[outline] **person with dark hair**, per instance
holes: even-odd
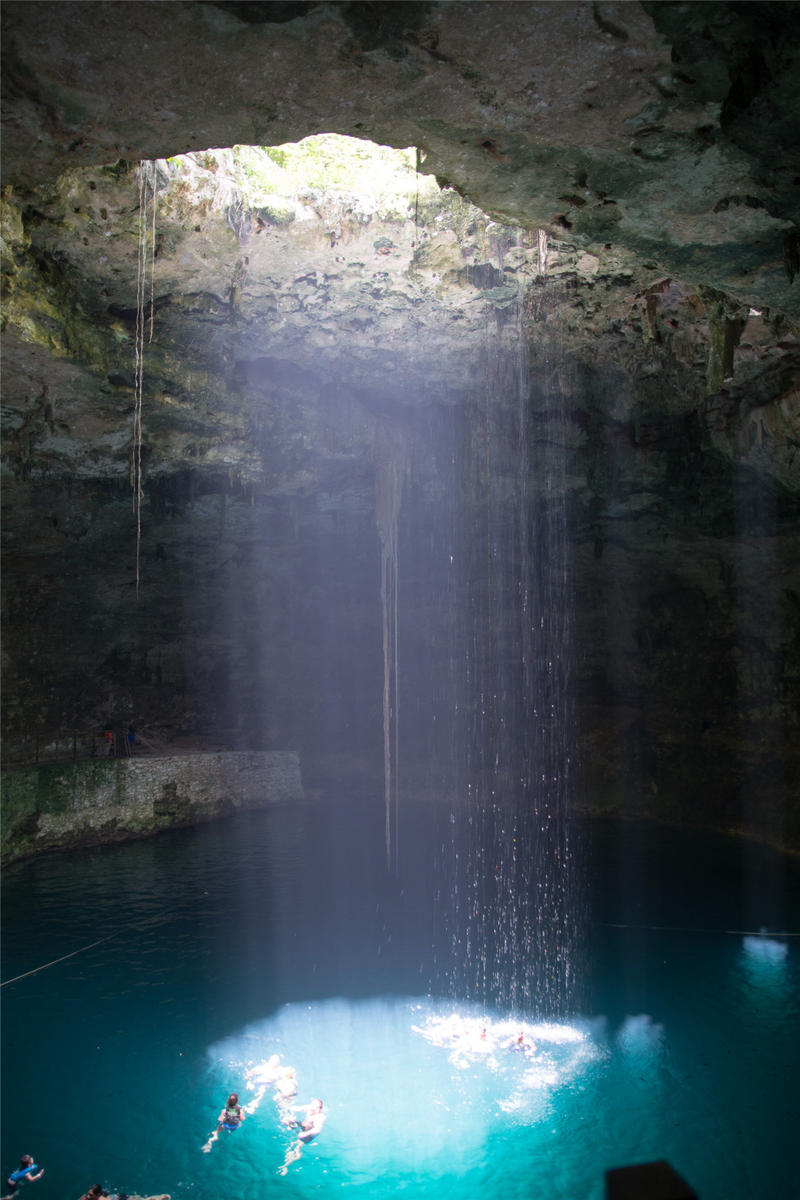
[[[102,1200],[102,1198],[107,1197],[108,1193],[103,1188],[101,1184],[97,1183],[90,1186],[88,1190],[79,1200]]]
[[[210,1152],[212,1145],[218,1138],[221,1131],[225,1130],[231,1132],[238,1128],[245,1119],[245,1113],[239,1103],[238,1093],[231,1093],[228,1098],[225,1107],[219,1115],[217,1127],[210,1136],[202,1149],[206,1153]]]
[[[238,1128],[245,1119],[245,1115],[243,1110],[239,1103],[239,1098],[237,1093],[230,1093],[225,1107],[220,1114],[218,1122],[217,1132],[224,1129],[230,1132]]]
[[[13,1195],[21,1182],[30,1182],[40,1179],[45,1170],[39,1168],[31,1155],[22,1155],[20,1162],[20,1166],[9,1175],[8,1182],[9,1195]]]

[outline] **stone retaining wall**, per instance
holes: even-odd
[[[83,761],[59,765],[47,765],[6,772],[2,779],[2,826],[0,850],[3,864],[38,853],[80,845],[98,844],[151,834],[160,830],[207,821],[236,811],[303,799],[299,758],[295,751],[245,752],[196,753],[158,758],[139,758]]]

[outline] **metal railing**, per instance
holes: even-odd
[[[127,757],[139,752],[141,748],[134,734],[128,729],[109,727],[60,731],[56,734],[36,732],[5,737],[3,745],[2,758],[3,768],[63,763],[94,758]]]

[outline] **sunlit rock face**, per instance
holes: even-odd
[[[4,85],[13,102],[5,107],[4,177],[31,184],[71,166],[150,158],[238,143],[274,145],[326,130],[424,149],[427,171],[434,171],[486,210],[525,225],[567,228],[600,247],[609,242],[656,262],[665,273],[701,280],[742,299],[798,314],[790,279],[797,267],[797,229],[798,19],[795,5],[584,3],[227,4],[4,4]]]
[[[380,563],[375,517],[376,438],[401,429],[406,471],[399,530],[402,705],[406,778],[421,789],[458,776],[437,730],[437,681],[463,681],[455,641],[487,579],[481,531],[490,487],[495,521],[511,529],[520,500],[519,411],[531,438],[552,439],[562,457],[574,622],[571,666],[584,805],[753,830],[786,843],[800,840],[793,782],[800,774],[800,572],[798,568],[797,72],[794,6],[587,4],[5,4],[4,9],[4,305],[4,715],[8,745],[97,722],[134,723],[149,744],[297,748],[309,775],[377,777],[382,769]],[[301,179],[286,154],[216,148],[278,144],[330,129],[411,149],[397,166],[386,154],[365,164],[334,143],[306,155],[314,169]],[[137,272],[142,204],[135,162],[155,159],[156,217],[146,208],[141,440],[136,435]],[[545,487],[532,469],[523,491],[533,506]],[[493,619],[517,621],[512,588]],[[140,452],[143,488],[139,513],[131,480]],[[456,576],[448,565],[455,545],[467,563]],[[480,655],[481,636],[471,627],[468,653]]]

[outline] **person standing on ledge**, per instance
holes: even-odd
[[[8,1178],[8,1195],[13,1196],[21,1182],[32,1182],[39,1179],[44,1174],[44,1169],[39,1169],[31,1155],[23,1155],[20,1161],[20,1167],[13,1171]],[[2,1199],[7,1200],[7,1196]]]

